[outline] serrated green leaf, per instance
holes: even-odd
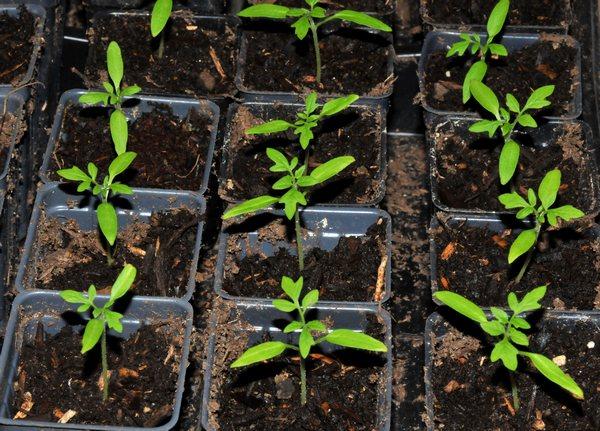
[[[309,20],[308,16],[302,16],[296,21],[291,25],[294,29],[296,37],[300,40],[303,40],[306,36],[307,35],[310,28]]]
[[[287,349],[287,345],[281,342],[275,341],[270,341],[252,347],[247,350],[235,361],[231,364],[231,368],[241,367],[264,361],[278,356]]]
[[[109,328],[114,330],[119,333],[122,333],[123,327],[121,320],[124,316],[120,313],[116,312],[107,309],[104,313],[105,313],[106,321]]]
[[[286,156],[281,152],[280,151],[273,148],[267,148],[266,150],[266,154],[269,159],[276,165],[279,166],[284,167],[287,169],[285,170],[290,170],[290,166]]]
[[[302,276],[295,282],[290,278],[286,276],[282,276],[281,286],[283,290],[289,298],[290,297],[293,301],[298,301],[302,289],[303,283],[303,278]]]
[[[554,93],[555,87],[554,85],[547,85],[533,91],[526,104],[524,109],[540,109],[548,106],[551,104],[549,101],[545,100]]]
[[[482,120],[473,124],[469,127],[469,131],[476,133],[484,133],[482,132],[488,133],[489,138],[492,138],[502,123],[496,120]]]
[[[501,204],[503,204],[506,209],[513,209],[518,208],[529,207],[529,203],[522,197],[516,192],[506,193],[499,196],[499,200]]]
[[[347,329],[339,329],[331,332],[324,337],[327,342],[341,346],[377,352],[387,352],[387,348],[385,344],[378,340],[368,335],[361,332],[357,332]]]
[[[487,322],[487,318],[483,310],[477,305],[461,295],[448,291],[439,291],[434,293],[434,297],[447,306],[466,317],[481,324]]]
[[[273,190],[286,190],[292,187],[293,185],[293,181],[292,176],[288,175],[286,175],[275,182],[272,186]]]
[[[288,313],[293,311],[297,309],[296,308],[295,304],[287,300],[279,299],[274,299],[272,303],[275,308],[283,312],[288,312]]]
[[[116,212],[114,207],[110,203],[102,202],[98,207],[96,211],[97,218],[99,227],[102,233],[110,245],[114,245],[117,236],[118,228],[118,221]]]
[[[306,309],[318,303],[319,297],[319,291],[317,290],[311,290],[303,297],[302,302],[301,304],[304,309]]]
[[[498,321],[495,320],[493,321],[484,322],[480,323],[481,328],[487,333],[492,336],[498,336],[503,335],[505,331],[505,327]]]
[[[558,226],[558,222],[557,218],[561,218],[565,221],[569,221],[575,219],[585,216],[585,213],[571,205],[567,205],[556,208],[553,208],[548,211],[547,215],[549,223],[554,226]]]
[[[496,362],[500,359],[503,363],[506,368],[512,371],[516,370],[518,363],[517,355],[519,351],[505,338],[496,344],[493,349],[490,358],[492,362]]]
[[[494,317],[500,322],[504,324],[508,323],[509,317],[507,313],[503,310],[496,307],[491,307],[490,310]]]
[[[537,235],[535,229],[521,231],[511,246],[509,252],[508,261],[510,265],[518,258],[529,251],[535,244],[537,239]]]
[[[523,298],[518,304],[514,311],[516,315],[526,312],[531,311],[537,310],[541,308],[541,304],[539,302],[545,295],[548,287],[544,285],[536,288],[527,293]]]

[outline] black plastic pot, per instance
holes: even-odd
[[[251,101],[272,100],[279,97],[287,98],[292,97],[297,97],[298,93],[292,93],[285,91],[266,91],[248,88],[245,82],[247,59],[248,41],[247,32],[242,30],[237,66],[237,73],[235,79],[235,83],[237,87],[243,94],[245,101]],[[395,54],[392,35],[361,27],[352,27],[352,29],[372,37],[376,36],[384,39],[389,43],[387,63],[386,67],[387,71],[386,75],[390,80],[394,75],[394,62]],[[281,28],[282,33],[275,33],[271,35],[275,38],[284,37],[296,37],[286,28],[280,27],[271,20],[264,23],[270,27]],[[393,90],[393,86],[390,85],[389,91],[379,96],[374,96],[367,94],[358,94],[362,99],[366,99],[380,100],[389,98]],[[348,94],[327,93],[320,91],[319,93],[321,97],[341,97]],[[337,29],[333,28],[327,31],[333,32]],[[351,90],[346,93],[350,94]]]
[[[219,321],[228,322],[227,331],[233,331],[237,330],[240,334],[248,330],[240,322],[249,323],[249,346],[253,344],[264,340],[267,335],[276,340],[293,340],[297,338],[298,333],[284,335],[277,324],[283,320],[289,321],[290,315],[276,310],[272,305],[250,303],[242,301],[234,301],[232,309],[224,316],[219,317],[217,313],[213,314],[211,325],[210,337],[207,347],[207,356],[205,364],[204,392],[202,405],[201,420],[202,425],[206,431],[217,431],[217,418],[213,417],[209,409],[212,403],[211,390],[214,390],[213,379],[215,375],[220,375],[222,371],[218,368],[226,366],[236,358],[230,357],[224,358],[216,342],[221,333],[223,325]],[[382,340],[388,348],[385,369],[383,377],[379,384],[378,417],[377,431],[390,431],[390,425],[392,386],[392,362],[391,319],[389,314],[384,310],[378,310],[371,308],[347,308],[345,304],[338,303],[326,306],[322,304],[316,308],[315,319],[331,322],[333,328],[344,328],[365,331],[369,324],[369,318],[376,318],[385,328],[385,334]],[[338,351],[339,347],[325,343],[320,346],[326,354]]]
[[[548,143],[556,133],[556,128],[563,125],[576,124],[582,128],[582,134],[585,138],[581,148],[581,162],[578,168],[579,175],[578,190],[582,190],[582,194],[590,198],[587,206],[578,205],[578,207],[588,215],[597,214],[600,209],[599,194],[600,187],[596,153],[591,129],[588,124],[581,121],[562,122],[558,121],[550,121],[541,125],[536,129],[524,130],[531,139],[534,147],[539,148],[548,148]],[[455,208],[444,202],[439,190],[439,180],[438,159],[439,153],[437,149],[436,136],[441,127],[451,125],[453,129],[458,128],[467,130],[469,125],[477,121],[476,119],[454,116],[432,116],[427,123],[429,146],[429,157],[431,190],[433,203],[438,209],[446,212],[466,214],[484,214],[500,216],[512,215],[516,212],[507,210],[497,211],[474,208]],[[480,134],[472,134],[477,139],[487,137]],[[482,148],[482,152],[489,151],[488,147]],[[560,145],[559,139],[555,139],[556,144]],[[455,150],[450,148],[446,151],[451,152]]]
[[[300,214],[302,227],[309,232],[304,238],[305,256],[311,248],[330,250],[335,248],[341,237],[354,236],[360,237],[365,235],[368,228],[380,220],[386,224],[386,233],[385,244],[387,261],[385,267],[385,280],[381,302],[343,302],[345,307],[363,307],[367,305],[375,306],[388,300],[391,294],[391,220],[389,215],[383,210],[363,208],[313,207],[303,209]],[[274,244],[260,236],[258,229],[278,217],[285,219],[282,211],[276,210],[266,210],[251,218],[243,224],[224,228],[219,235],[218,253],[214,285],[215,292],[225,299],[233,299],[259,303],[269,302],[268,299],[253,297],[239,297],[231,295],[223,289],[223,281],[226,276],[225,269],[226,260],[229,255],[233,255],[234,259],[240,260],[253,251],[257,251],[266,256],[273,256],[279,248],[286,248],[291,254],[296,255],[295,246],[287,238],[283,238]],[[240,235],[235,250],[229,250],[228,245],[229,237],[234,234]],[[340,301],[322,301],[318,304],[329,305]]]
[[[168,430],[173,428],[178,420],[179,412],[181,406],[190,344],[190,337],[192,329],[192,308],[190,304],[182,300],[162,298],[151,298],[133,297],[126,310],[123,321],[124,331],[121,337],[127,338],[142,326],[150,324],[163,322],[167,324],[177,318],[185,320],[185,327],[181,358],[178,368],[178,377],[172,416],[166,424],[153,428],[108,426],[77,424],[77,416],[70,423],[62,424],[32,420],[13,420],[14,414],[10,407],[11,399],[14,395],[13,384],[17,375],[20,352],[24,343],[33,341],[39,323],[47,333],[56,334],[67,324],[63,316],[65,312],[74,311],[76,307],[63,301],[57,292],[33,292],[20,295],[16,298],[8,324],[5,340],[0,357],[0,401],[0,423],[4,429],[28,429],[115,430]],[[104,296],[98,296],[97,305],[105,302],[108,298]],[[85,313],[82,318],[88,318]]]
[[[462,331],[462,326],[456,325],[465,323],[466,333],[484,341],[487,337],[483,331],[473,325],[465,318],[451,314],[458,319],[451,322],[438,313],[434,313],[427,320],[425,332],[425,377],[426,399],[426,416],[425,421],[428,431],[438,430],[436,419],[436,394],[433,387],[433,369],[436,363],[435,357],[436,351],[434,343],[437,339],[444,338],[452,326]],[[561,328],[561,333],[570,334],[566,337],[577,337],[576,325],[583,325],[596,331],[600,324],[600,312],[561,312],[544,310],[542,318],[535,316],[530,322],[536,321],[535,327],[539,328],[538,336],[531,339],[531,351],[539,353],[549,344],[554,341],[550,339],[546,328],[550,327]],[[553,384],[549,383],[550,387],[546,387],[546,379],[530,380],[534,386],[531,398],[524,401],[522,407],[528,424],[536,420],[536,400],[543,388],[548,392],[552,394]],[[457,404],[454,408],[461,410],[462,414],[470,412],[473,406],[467,405],[461,406]],[[563,396],[565,401],[572,398],[565,392],[559,390],[551,395],[552,397]],[[597,357],[597,346],[593,345],[586,349],[591,357]],[[567,364],[577,352],[563,351],[559,348],[557,349],[567,357]],[[483,367],[490,366],[489,358],[484,356],[481,363]],[[580,410],[577,405],[569,404],[570,409],[576,410],[579,414]],[[527,373],[527,368],[519,367],[520,373]],[[588,341],[583,339],[578,342],[585,346]],[[491,313],[487,312],[488,319],[492,318]],[[527,428],[526,423],[522,423],[523,429]],[[477,367],[473,367],[473,372],[477,373]],[[570,343],[569,347],[573,347],[575,343]],[[574,375],[574,379],[578,381],[578,376]],[[490,415],[498,413],[489,411]],[[497,380],[500,385],[501,380]],[[498,405],[502,403],[498,400]]]
[[[184,120],[191,110],[202,112],[208,111],[212,117],[212,126],[210,142],[205,157],[205,165],[201,183],[198,189],[192,191],[202,194],[207,190],[208,183],[217,134],[219,119],[219,107],[210,101],[187,98],[163,97],[143,95],[137,95],[131,99],[140,101],[132,108],[123,108],[131,123],[142,114],[153,110],[153,104],[164,104],[169,106],[175,115]],[[39,174],[41,180],[46,183],[52,182],[48,170],[56,143],[63,135],[62,129],[66,105],[84,106],[77,101],[87,90],[76,89],[65,92],[61,97],[59,106],[56,112],[52,130]],[[153,188],[147,190],[163,190]]]
[[[75,220],[82,230],[97,230],[97,221],[94,206],[96,199],[84,194],[70,194],[62,190],[58,183],[48,183],[39,189],[34,206],[21,261],[15,281],[16,290],[20,293],[28,291],[33,283],[34,272],[30,270],[32,265],[41,265],[39,251],[35,247],[38,226],[42,215],[65,222],[69,220]],[[130,206],[126,209],[117,208],[120,229],[135,221],[144,221],[149,220],[152,213],[180,207],[186,207],[193,211],[197,211],[199,217],[205,213],[205,203],[203,198],[198,194],[186,192],[168,191],[153,191],[145,189],[133,189],[135,194],[126,197],[126,202]],[[180,292],[180,297],[186,300],[191,299],[195,286],[195,278],[204,222],[200,219],[197,229],[194,250],[185,292]]]
[[[505,27],[506,33],[567,33],[569,28],[572,14],[571,5],[569,0],[554,0],[558,3],[562,4],[562,8],[565,14],[567,21],[556,25],[536,25],[532,24],[526,25],[514,25],[510,24],[510,19],[508,19],[508,23]],[[430,6],[428,0],[420,0],[421,8],[421,15],[423,22],[437,30],[455,30],[459,29],[463,31],[485,31],[486,23],[476,23],[464,24],[444,22],[435,22],[430,15]]]
[[[227,116],[223,149],[222,153],[219,183],[219,195],[223,200],[233,203],[240,202],[231,194],[234,190],[232,184],[236,183],[229,170],[233,151],[240,151],[232,147],[237,143],[232,141],[236,131],[232,125],[234,119],[241,107],[247,109],[259,117],[266,117],[270,120],[277,118],[273,115],[265,116],[264,109],[270,109],[274,106],[292,107],[300,113],[304,108],[305,104],[296,97],[282,97],[278,98],[266,98],[261,101],[245,102],[241,104],[234,104],[230,105]],[[379,140],[378,148],[380,152],[378,164],[379,170],[373,179],[376,181],[377,185],[370,187],[374,191],[370,195],[356,196],[356,201],[336,202],[335,205],[368,206],[375,206],[382,200],[385,193],[385,182],[387,166],[387,141],[386,130],[387,104],[376,101],[359,99],[350,109],[366,112],[369,111],[374,113],[374,124],[380,123],[379,133],[372,138]],[[345,145],[341,141],[339,146]],[[253,196],[247,196],[248,200]]]
[[[15,149],[20,142],[22,137],[22,132],[20,128],[25,120],[24,104],[27,97],[27,93],[23,91],[9,95],[0,95],[0,121],[2,121],[4,105],[6,108],[6,114],[16,117],[16,121],[10,133],[10,142],[6,152],[5,159],[0,161],[0,212],[2,212],[5,198],[7,192],[8,178],[11,160],[13,159]]]
[[[418,65],[420,54],[403,54],[396,56],[395,65],[395,71],[396,81],[394,85],[394,91],[391,97],[391,101],[390,114],[388,120],[388,129],[390,133],[423,134],[425,129],[423,119],[423,109],[419,104],[415,104],[414,99],[419,93],[419,81],[417,75]]]
[[[441,51],[447,52],[452,44],[460,40],[460,36],[461,32],[455,31],[433,31],[428,33],[423,45],[418,71],[421,93],[422,105],[429,113],[437,115],[444,115],[467,116],[476,117],[477,113],[470,111],[459,112],[453,111],[439,110],[429,106],[426,96],[425,79],[427,62],[429,58],[434,52]],[[578,51],[576,62],[574,65],[577,75],[573,77],[573,96],[570,102],[568,111],[558,116],[545,116],[550,120],[570,120],[575,119],[581,115],[582,111],[581,55],[581,48],[578,42],[569,36],[561,36],[555,35],[556,39],[563,39],[569,41]],[[505,34],[501,40],[502,44],[506,47],[509,53],[508,60],[510,62],[510,53],[534,44],[541,40],[542,35],[530,34]],[[480,37],[485,40],[487,34],[479,33]]]

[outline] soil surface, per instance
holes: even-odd
[[[22,6],[19,10],[19,17],[17,18],[11,16],[6,13],[0,13],[0,83],[5,84],[15,84],[19,83],[26,73],[30,63],[34,47],[33,38],[36,20],[34,16]]]
[[[320,0],[320,6],[330,10],[334,10],[347,9],[359,11],[367,13],[371,12],[381,14],[388,14],[393,12],[395,6],[394,1],[390,0]],[[277,4],[290,7],[297,7],[308,8],[307,4],[305,0],[277,0]],[[253,4],[264,3],[264,0],[247,0],[248,5]]]
[[[451,24],[474,24],[485,25],[492,10],[497,2],[484,0],[421,0],[423,13],[429,22]],[[551,26],[565,26],[569,24],[571,19],[569,0],[512,0],[506,25]]]
[[[111,373],[108,402],[102,402],[100,353],[99,345],[87,355],[80,355],[81,335],[67,326],[55,335],[45,334],[39,325],[36,338],[23,346],[18,367],[19,371],[12,406],[13,412],[22,409],[23,419],[56,422],[75,411],[75,415],[67,423],[129,426],[134,427],[155,427],[168,421],[172,413],[182,350],[184,322],[171,321],[173,323],[144,326],[136,332],[127,340],[108,338],[109,352],[108,362]]]
[[[286,276],[296,279],[302,274],[304,278],[304,287],[306,291],[318,289],[320,300],[343,301],[377,302],[375,296],[383,297],[383,291],[377,294],[378,270],[385,258],[385,248],[386,226],[382,219],[381,223],[372,225],[367,231],[365,237],[341,237],[336,247],[330,251],[316,248],[305,248],[305,267],[303,272],[299,271],[297,258],[295,254],[295,242],[291,245],[294,249],[294,255],[282,247],[277,249],[275,255],[266,257],[263,253],[252,253],[241,259],[239,257],[240,248],[239,243],[244,243],[245,235],[236,234],[229,237],[228,252],[225,263],[223,289],[231,295],[266,298],[276,298],[283,295],[281,288],[281,277]],[[282,236],[274,240],[281,240]]]
[[[270,24],[266,29],[264,25],[256,30],[245,31],[243,36],[247,41],[247,51],[244,59],[245,63],[241,78],[241,85],[252,91],[282,92],[303,93],[314,90],[322,94],[348,94],[355,93],[360,95],[381,96],[389,92],[393,85],[393,75],[388,69],[388,61],[391,45],[385,36],[352,29],[339,29],[320,34],[319,40],[322,62],[322,86],[316,85],[316,74],[313,42],[311,36],[299,41],[289,28],[279,24]]]
[[[596,388],[597,384],[598,355],[594,353],[600,340],[600,334],[597,330],[597,322],[583,321],[568,324],[554,319],[542,320],[532,331],[527,331],[531,336],[531,351],[543,354],[550,358],[565,355],[567,364],[561,368],[573,377],[582,388],[586,397],[585,401],[578,401],[537,373],[529,362],[522,359],[516,377],[522,408],[514,413],[508,374],[500,362],[490,363],[491,344],[481,335],[482,331],[471,325],[464,325],[464,319],[435,324],[436,335],[432,335],[433,361],[431,384],[434,394],[435,430],[442,430],[451,425],[453,430],[567,430],[596,431],[600,419],[597,407],[600,395]],[[596,347],[589,349],[588,342],[594,342]]]
[[[431,133],[431,138],[434,142],[437,161],[434,172],[438,197],[441,203],[448,207],[463,210],[507,211],[497,198],[502,194],[511,192],[511,185],[502,186],[499,181],[498,161],[503,142],[499,139],[488,139],[486,134],[477,134],[467,131],[471,122],[447,121],[439,124]],[[597,210],[597,191],[593,187],[595,171],[591,167],[591,158],[586,141],[585,131],[580,123],[574,123],[546,124],[537,129],[525,129],[514,137],[521,146],[521,154],[516,175],[511,183],[518,186],[519,193],[526,196],[528,187],[536,191],[545,174],[553,169],[560,169],[562,178],[557,205],[571,204],[588,214]]]
[[[324,120],[318,128],[313,129],[315,136],[309,147],[311,154],[308,167],[311,169],[335,157],[350,155],[357,160],[338,175],[321,185],[314,187],[310,195],[310,202],[316,203],[365,204],[372,203],[382,197],[384,184],[382,180],[385,175],[380,166],[384,148],[382,131],[384,119],[380,110],[373,108],[349,108],[343,112]],[[230,138],[225,150],[227,166],[220,192],[222,197],[230,201],[239,201],[266,194],[280,193],[271,189],[271,185],[281,177],[281,173],[273,173],[269,169],[273,163],[266,155],[266,148],[275,148],[287,154],[288,158],[304,153],[298,142],[298,136],[291,131],[269,135],[246,135],[245,130],[256,125],[275,119],[282,119],[293,123],[300,108],[280,105],[272,107],[265,105],[241,105],[232,120]]]
[[[17,122],[17,118],[13,115],[9,113],[2,115],[0,111],[0,170],[4,169],[5,163],[10,162],[7,159],[13,137],[14,128]],[[1,108],[1,102],[0,104],[0,110]]]
[[[579,84],[574,77],[581,72],[576,63],[577,49],[558,37],[545,35],[542,41],[510,53],[508,57],[504,57],[497,60],[488,59],[489,69],[484,81],[498,96],[500,100],[504,100],[507,93],[512,93],[522,105],[531,94],[533,89],[552,84],[556,86],[554,93],[548,98],[553,105],[543,111],[545,115],[558,116],[574,110],[573,101],[575,91],[579,91]],[[446,51],[434,51],[427,60],[424,73],[426,102],[430,107],[440,110],[459,112],[467,110],[478,111],[477,101],[472,100],[465,106],[462,102],[462,84],[469,67],[476,58],[467,56],[446,58]]]
[[[336,431],[343,430],[370,431],[378,428],[377,419],[377,409],[380,391],[385,390],[385,357],[362,351],[344,349],[331,353],[325,353],[315,349],[307,362],[307,405],[300,407],[299,372],[298,356],[289,355],[247,368],[231,369],[228,365],[255,341],[248,341],[247,323],[238,321],[237,325],[219,325],[216,342],[215,361],[212,368],[213,377],[209,418],[216,423],[219,431],[237,431],[263,429],[278,431]],[[366,332],[380,340],[382,336],[382,326],[373,321]],[[265,334],[263,341],[269,341],[269,335]]]
[[[74,220],[68,220],[64,225],[57,219],[42,217],[39,224],[37,238],[34,247],[35,265],[30,264],[28,270],[34,285],[27,288],[57,290],[71,289],[81,291],[93,283],[103,293],[107,293],[126,262],[133,265],[139,270],[132,291],[135,295],[180,297],[186,294],[197,233],[198,215],[184,208],[168,212],[153,214],[149,222],[137,221],[120,229],[114,252],[115,264],[108,267],[105,249],[100,240],[98,231],[82,231]]]
[[[119,181],[134,187],[145,187],[196,191],[201,188],[205,170],[205,163],[210,142],[213,118],[209,112],[190,109],[189,114],[183,119],[175,115],[168,105],[153,105],[153,111],[145,113],[134,111],[135,120],[130,122],[127,149],[138,154],[130,169],[118,177]],[[58,169],[77,166],[85,170],[88,162],[92,161],[98,166],[101,179],[108,171],[108,167],[116,155],[110,134],[109,119],[109,110],[102,108],[86,108],[73,104],[68,104],[65,110],[60,136],[51,158],[47,174],[50,179],[56,181],[64,181],[55,173]]]
[[[518,285],[511,283],[523,264],[524,256],[518,260],[510,267],[507,260],[509,248],[519,232],[513,228],[498,232],[482,227],[477,228],[460,225],[456,226],[456,222],[452,222],[445,229],[443,225],[433,231],[438,256],[437,281],[438,289],[447,289],[467,297],[481,306],[506,306],[507,295],[511,291],[516,292],[519,297],[535,287],[548,284],[548,292],[542,303],[548,308],[575,310],[589,310],[600,308],[600,239],[594,227],[579,233],[569,228],[542,233],[540,243],[522,280]]]
[[[149,28],[150,16],[128,16],[121,18],[106,16],[97,18],[88,32],[90,47],[86,69],[86,75],[98,88],[101,81],[106,80],[106,49],[110,41],[117,41],[121,48],[125,64],[125,82],[130,85],[137,84],[146,92],[166,94],[213,95],[233,95],[236,91],[233,83],[237,53],[236,48],[236,30],[234,25],[220,21],[195,18],[188,12],[179,12],[174,14],[166,29],[164,53],[161,59],[158,54],[159,38],[152,40]]]

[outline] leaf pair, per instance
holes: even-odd
[[[519,219],[524,219],[533,215],[536,222],[536,228],[522,230],[510,247],[508,260],[511,263],[534,247],[537,241],[541,227],[546,221],[552,226],[558,226],[558,218],[568,221],[582,217],[586,214],[571,205],[566,205],[556,208],[551,208],[556,201],[558,192],[561,184],[561,170],[555,169],[546,174],[539,185],[537,195],[533,189],[528,189],[527,196],[527,200],[516,192],[503,194],[499,197],[499,201],[503,204],[506,209],[519,209],[515,216]]]
[[[508,370],[515,371],[518,366],[518,355],[529,358],[537,370],[548,379],[572,394],[576,398],[583,399],[583,391],[571,377],[565,373],[551,360],[542,355],[519,350],[515,345],[522,346],[529,346],[529,338],[519,329],[530,329],[531,325],[520,315],[524,313],[540,309],[541,307],[540,301],[546,295],[547,286],[541,286],[528,292],[520,302],[513,291],[508,296],[508,305],[513,313],[510,317],[504,310],[494,307],[490,310],[494,319],[489,321],[484,311],[477,305],[461,295],[448,291],[435,292],[434,297],[444,304],[466,317],[478,323],[485,332],[493,337],[500,337],[500,340],[494,342],[494,347],[490,356],[492,363],[500,360]]]
[[[101,202],[97,208],[96,212],[99,228],[109,244],[114,246],[118,231],[118,220],[116,210],[108,200],[111,194],[118,194],[129,195],[133,194],[132,189],[127,185],[114,181],[115,178],[129,168],[137,154],[133,152],[125,152],[115,158],[108,167],[108,175],[104,177],[103,181],[99,182],[98,177],[98,168],[94,163],[90,162],[87,167],[87,173],[75,166],[65,169],[58,170],[56,173],[64,179],[80,183],[77,188],[78,192],[90,191],[95,195],[101,198]]]
[[[123,314],[111,310],[114,303],[128,292],[134,282],[137,272],[136,268],[130,264],[127,264],[120,273],[112,286],[110,296],[107,302],[102,306],[97,306],[94,302],[97,293],[95,285],[90,285],[87,294],[87,298],[83,293],[72,290],[67,290],[60,292],[61,298],[68,303],[81,304],[77,310],[80,313],[87,312],[91,307],[93,318],[87,321],[82,340],[82,345],[81,354],[85,353],[90,350],[97,344],[105,329],[105,325],[119,333],[123,332],[123,326],[121,321]]]
[[[305,316],[308,310],[317,304],[319,299],[318,289],[310,291],[300,300],[301,293],[303,286],[303,277],[294,282],[291,278],[283,276],[281,284],[282,289],[291,300],[277,299],[273,301],[274,307],[281,311],[289,313],[297,312],[300,320],[291,321],[282,331],[287,334],[300,331],[297,346],[277,341],[271,341],[254,346],[245,351],[238,359],[231,364],[232,368],[242,367],[277,357],[288,349],[298,350],[302,358],[307,358],[312,347],[326,341],[340,346],[379,352],[387,352],[385,344],[363,333],[345,329],[334,330],[317,339],[314,338],[314,333],[327,333],[327,327],[319,320],[306,321]]]

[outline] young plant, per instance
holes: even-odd
[[[124,97],[135,95],[142,90],[138,85],[124,86],[122,82],[124,71],[123,59],[119,45],[115,42],[111,41],[107,50],[107,67],[109,76],[112,83],[108,82],[102,82],[105,92],[91,91],[81,95],[79,99],[80,103],[93,105],[102,104],[113,108],[110,117],[110,131],[116,153],[119,155],[125,152],[127,147],[128,133],[128,126],[127,119],[121,107]]]
[[[151,13],[151,22],[150,24],[152,37],[156,38],[160,33],[161,37],[158,52],[158,57],[163,58],[165,40],[164,29],[171,15],[173,4],[173,0],[157,0]]]
[[[135,152],[124,152],[113,160],[110,164],[108,169],[108,173],[101,182],[98,178],[98,167],[92,162],[88,163],[87,168],[87,173],[75,166],[65,169],[58,170],[57,174],[67,180],[81,183],[77,187],[78,192],[90,191],[101,199],[101,203],[97,206],[96,213],[99,227],[108,244],[107,259],[110,267],[114,262],[112,251],[118,232],[118,220],[115,208],[110,201],[111,196],[116,194],[129,195],[133,194],[132,189],[128,186],[119,182],[115,182],[115,178],[126,170],[131,164],[137,155]]]
[[[296,37],[300,40],[304,39],[310,30],[312,36],[315,54],[316,66],[316,80],[317,84],[321,84],[321,59],[318,35],[318,31],[321,26],[331,21],[336,20],[353,23],[374,29],[386,32],[391,32],[392,30],[388,25],[377,19],[364,13],[351,10],[343,10],[329,15],[326,10],[318,4],[325,4],[325,1],[315,0],[305,0],[309,8],[291,8],[275,4],[265,3],[257,4],[244,9],[238,13],[238,16],[250,18],[266,18],[283,20],[289,18],[297,19],[291,25],[294,29]]]
[[[81,304],[77,310],[80,313],[86,312],[91,309],[93,318],[87,321],[83,335],[81,353],[84,354],[96,346],[100,340],[101,346],[102,378],[102,383],[103,401],[107,401],[109,393],[109,382],[107,348],[106,335],[107,327],[119,333],[123,332],[123,326],[121,321],[123,315],[111,309],[116,300],[124,296],[130,289],[135,279],[137,271],[135,267],[128,263],[123,269],[115,281],[112,287],[109,299],[103,306],[97,306],[94,302],[96,295],[96,288],[93,284],[88,287],[87,298],[83,293],[72,290],[65,290],[60,292],[61,298],[68,303],[77,304]]]
[[[510,4],[510,0],[500,0],[493,9],[488,19],[487,26],[487,37],[484,43],[478,34],[468,34],[464,33],[460,34],[461,41],[454,43],[450,48],[446,56],[450,57],[454,55],[463,56],[469,51],[471,55],[479,57],[479,60],[472,64],[465,77],[462,92],[464,105],[470,100],[471,96],[470,86],[473,81],[482,82],[487,73],[488,66],[486,60],[488,53],[497,56],[507,56],[508,52],[505,46],[500,43],[495,43],[494,38],[499,35],[505,23]]]
[[[503,310],[492,306],[491,311],[493,318],[489,320],[484,311],[477,305],[460,295],[449,291],[440,291],[433,294],[437,299],[457,312],[479,324],[486,333],[496,338],[490,358],[493,363],[500,359],[509,372],[514,407],[516,411],[521,407],[514,373],[517,369],[519,356],[529,359],[535,368],[546,378],[570,393],[574,398],[583,399],[584,395],[582,390],[572,378],[561,370],[552,360],[540,354],[520,350],[518,346],[529,346],[529,338],[520,329],[530,329],[531,325],[522,317],[523,313],[541,309],[539,302],[545,295],[547,286],[542,286],[529,291],[520,302],[514,292],[508,294],[508,304],[512,313],[511,317]]]
[[[499,160],[499,173],[501,185],[507,184],[514,176],[520,156],[520,146],[512,137],[517,125],[530,128],[537,128],[538,124],[531,114],[533,110],[540,109],[550,106],[551,102],[546,99],[554,93],[555,85],[541,87],[533,91],[523,107],[511,93],[506,94],[506,108],[501,106],[497,97],[491,89],[481,82],[472,81],[471,90],[474,97],[482,107],[494,116],[495,120],[482,120],[475,123],[468,130],[475,133],[487,133],[491,139],[499,130],[504,143]]]
[[[509,249],[508,263],[512,263],[523,254],[528,253],[523,265],[515,281],[516,283],[520,282],[530,262],[541,232],[546,222],[554,227],[558,227],[558,219],[560,218],[566,221],[579,218],[585,215],[582,211],[570,205],[566,205],[555,208],[553,206],[556,200],[558,191],[561,184],[561,171],[556,169],[547,173],[539,185],[537,194],[529,187],[526,200],[516,192],[507,193],[499,196],[499,201],[508,209],[519,209],[515,216],[519,219],[525,219],[531,216],[535,223],[533,228],[524,230],[519,234]]]
[[[301,404],[305,406],[307,399],[306,372],[305,361],[313,347],[325,342],[345,347],[377,352],[388,352],[385,344],[366,334],[348,329],[336,329],[328,332],[326,325],[318,320],[307,321],[306,317],[309,309],[315,306],[320,298],[318,290],[309,291],[300,301],[303,284],[302,276],[295,282],[290,278],[283,276],[281,283],[282,289],[291,300],[277,299],[273,301],[273,306],[279,310],[288,313],[296,312],[299,320],[294,320],[285,327],[283,332],[287,334],[300,331],[297,345],[290,344],[279,341],[269,341],[252,347],[247,350],[236,360],[231,364],[232,368],[242,367],[274,358],[280,355],[289,349],[300,353],[301,399]],[[315,334],[321,335],[315,339]]]

